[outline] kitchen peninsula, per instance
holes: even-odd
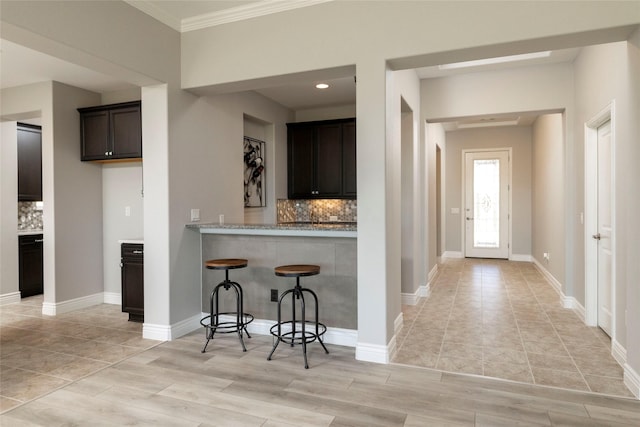
[[[321,267],[319,275],[305,278],[303,286],[313,289],[318,294],[320,309],[320,319],[329,328],[325,342],[355,346],[357,334],[357,229],[356,223],[338,223],[222,224],[206,224],[189,224],[185,227],[201,234],[202,272],[202,312],[209,312],[209,293],[225,277],[221,272],[204,268],[204,260],[219,258],[244,258],[248,260],[248,268],[233,270],[230,278],[241,284],[244,294],[244,311],[254,315],[256,320],[252,324],[251,332],[266,334],[277,317],[277,303],[271,301],[271,290],[276,289],[278,294],[296,284],[292,279],[274,276],[274,267],[286,264],[315,264]],[[231,295],[222,294],[221,308],[231,303]],[[288,313],[290,301],[286,301],[282,311]]]

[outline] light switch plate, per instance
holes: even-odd
[[[200,210],[198,209],[191,209],[191,221],[199,221],[200,219]]]

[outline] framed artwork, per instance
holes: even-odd
[[[244,162],[244,207],[266,207],[265,178],[265,142],[245,136],[243,144]]]

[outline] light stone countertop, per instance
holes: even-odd
[[[43,234],[43,230],[42,229],[36,230],[38,229],[27,229],[23,230],[18,230],[17,232],[18,236],[32,235]]]
[[[132,239],[124,239],[118,240],[118,244],[124,244],[122,243],[133,244],[144,244],[144,239],[142,238],[136,238]]]
[[[305,223],[254,224],[230,224],[208,223],[189,223],[186,227],[204,234],[216,234],[257,235],[288,236],[331,237],[342,237],[357,238],[357,223],[321,223],[317,224]]]

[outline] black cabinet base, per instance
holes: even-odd
[[[128,321],[133,322],[143,323],[144,321],[144,314],[129,313],[129,317]]]

